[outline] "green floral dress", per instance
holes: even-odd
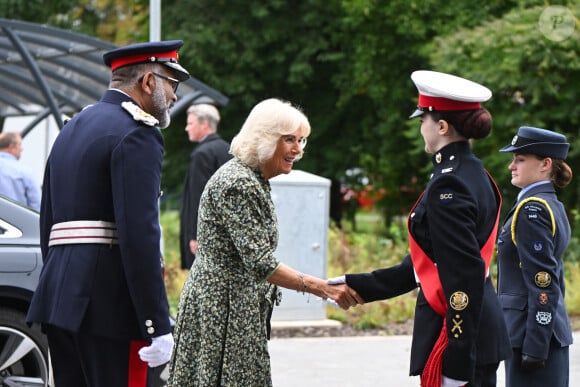
[[[170,365],[169,387],[208,386],[271,386],[270,361],[267,344],[270,316],[273,305],[279,298],[279,290],[265,280],[281,265],[273,255],[278,243],[278,232],[275,212],[270,193],[270,186],[259,170],[251,168],[234,158],[222,166],[212,177],[206,186],[200,202],[198,238],[198,250],[196,258],[182,291],[175,329],[175,346]]]

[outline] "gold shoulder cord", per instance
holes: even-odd
[[[512,219],[511,230],[511,235],[513,243],[517,246],[516,240],[515,229],[517,217],[522,206],[527,203],[531,201],[535,201],[540,203],[544,205],[547,209],[549,213],[552,225],[552,236],[555,236],[556,229],[556,225],[554,216],[550,206],[546,200],[536,197],[530,197],[521,201],[516,208]]]

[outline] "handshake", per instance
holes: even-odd
[[[346,279],[344,275],[327,279],[328,290],[329,296],[325,299],[328,303],[338,308],[341,308],[346,310],[353,306],[364,303],[364,301],[355,290],[349,287],[346,283]]]

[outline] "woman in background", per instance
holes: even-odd
[[[521,189],[516,203],[509,213],[502,229],[498,242],[498,291],[509,332],[513,354],[506,362],[506,387],[567,387],[569,383],[569,347],[572,343],[572,332],[564,301],[565,289],[563,255],[570,241],[571,230],[563,204],[558,200],[554,186],[562,188],[568,185],[572,178],[572,171],[566,161],[569,146],[564,135],[543,129],[521,126],[511,144],[499,151],[513,153],[513,159],[509,166],[512,178],[510,183]]]

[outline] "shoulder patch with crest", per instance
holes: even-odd
[[[125,110],[129,112],[135,121],[142,122],[149,126],[155,126],[159,124],[159,121],[155,117],[141,109],[139,106],[129,101],[124,101],[121,105]]]

